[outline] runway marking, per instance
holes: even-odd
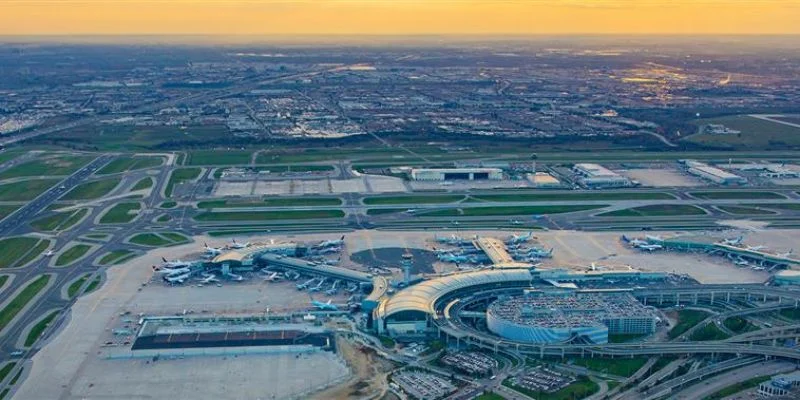
[[[592,244],[597,247],[603,252],[607,255],[612,253],[614,252],[610,251],[604,246],[599,243],[592,234],[588,234],[587,237]]]

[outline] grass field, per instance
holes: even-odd
[[[29,302],[47,285],[50,279],[50,275],[42,275],[37,278],[26,285],[19,294],[6,305],[7,306],[0,311],[0,331],[2,331]]]
[[[163,157],[121,157],[113,160],[107,164],[96,173],[99,175],[105,175],[156,167],[161,165],[164,161]]]
[[[199,176],[201,172],[201,168],[180,168],[174,170],[171,174],[169,180],[165,189],[165,194],[167,197],[171,197],[174,186],[183,182],[188,181],[195,179]]]
[[[570,205],[552,206],[542,205],[540,206],[518,206],[504,207],[500,206],[496,207],[476,207],[460,209],[446,209],[429,212],[425,212],[424,216],[444,217],[453,216],[511,216],[531,214],[536,215],[565,213],[589,210],[598,209],[606,207],[608,205]]]
[[[98,275],[87,285],[86,290],[83,292],[87,294],[97,289],[102,281],[102,277]]]
[[[167,214],[164,214],[156,218],[156,222],[163,223],[169,222],[172,218],[171,216]]]
[[[15,362],[11,362],[6,364],[5,364],[1,370],[0,368],[0,382],[2,382],[16,365],[16,363]]]
[[[91,275],[91,273],[86,273],[76,280],[70,284],[70,285],[67,289],[67,296],[72,299],[78,292],[80,288],[83,284]]]
[[[622,343],[635,341],[643,338],[648,335],[642,334],[609,334],[608,339],[609,343]]]
[[[760,329],[751,323],[747,319],[740,317],[731,317],[724,320],[723,323],[727,328],[734,332],[739,334],[754,331]]]
[[[4,150],[0,152],[0,164],[2,164],[8,161],[10,161],[14,159],[23,153],[23,151],[17,150],[12,151]],[[1,378],[0,381],[2,380]]]
[[[187,237],[181,234],[173,232],[166,232],[164,233],[141,233],[134,236],[129,239],[129,242],[145,246],[156,247],[167,247],[185,243],[189,241]]]
[[[678,204],[674,205],[670,204],[664,204],[660,205],[650,205],[619,210],[604,213],[597,215],[604,217],[650,217],[673,216],[682,216],[703,215],[707,214],[704,210],[696,206],[690,205],[682,205]]]
[[[771,204],[765,203],[767,204],[746,204],[743,206],[754,207],[762,207],[766,208],[779,210],[796,211],[800,211],[800,203],[791,203]]]
[[[342,204],[342,199],[334,197],[301,197],[297,198],[271,198],[260,200],[243,201],[229,200],[223,200],[201,201],[196,206],[201,209],[222,208],[237,208],[260,207],[280,207],[303,206],[338,206]]]
[[[118,203],[109,209],[100,219],[99,224],[119,224],[131,222],[132,220],[136,218],[141,207],[141,204],[137,202],[124,202],[122,203]]]
[[[632,375],[642,367],[647,361],[647,357],[627,358],[578,358],[573,360],[573,365],[585,367],[590,370],[619,376],[628,377]]]
[[[702,400],[720,400],[738,393],[748,389],[758,387],[761,383],[771,380],[771,375],[765,375],[752,378],[726,387],[716,392],[709,396],[704,397]]]
[[[672,327],[668,334],[670,339],[674,339],[693,327],[708,317],[708,313],[703,311],[682,309],[677,312],[677,322],[674,327]]]
[[[98,262],[99,264],[104,265],[112,265],[120,263],[129,259],[136,253],[130,250],[123,250],[116,250],[105,254]]]
[[[91,233],[84,236],[87,238],[92,239],[103,240],[107,240],[110,236],[109,234],[101,233]]]
[[[792,320],[800,320],[800,309],[796,309],[792,308],[793,309],[784,309],[779,311],[779,315],[785,318]]]
[[[62,252],[58,257],[55,262],[55,266],[64,266],[69,265],[86,255],[89,250],[91,249],[91,245],[81,244],[77,244]]]
[[[744,115],[737,115],[717,118],[696,120],[692,123],[699,127],[709,124],[721,124],[730,129],[740,131],[740,134],[714,134],[700,133],[688,136],[683,140],[699,144],[712,146],[716,148],[726,147],[733,149],[785,149],[792,146],[800,146],[800,128],[793,127]]]
[[[83,208],[68,212],[62,212],[49,216],[37,219],[31,222],[31,226],[38,231],[44,231],[48,232],[59,231],[64,231],[70,228],[79,221],[88,213],[88,209]]]
[[[254,151],[250,150],[199,150],[195,151],[189,151],[183,165],[193,166],[196,165],[249,165],[250,163],[251,157]]]
[[[194,217],[195,220],[205,222],[240,221],[251,221],[284,220],[316,219],[327,218],[341,218],[345,215],[343,211],[332,209],[324,210],[296,211],[265,211],[243,212],[204,212]]]
[[[722,200],[751,199],[785,199],[786,197],[776,192],[762,191],[757,191],[739,190],[737,191],[702,191],[690,192],[689,194],[696,198],[710,200]]]
[[[27,336],[24,343],[24,347],[29,347],[33,345],[55,318],[58,315],[59,311],[54,311],[49,314],[43,319],[38,322],[32,327]]]
[[[122,178],[110,178],[112,179],[107,179],[84,183],[77,186],[61,197],[61,200],[88,200],[100,198],[109,194],[120,182]]]
[[[408,209],[404,208],[390,208],[388,209],[367,209],[366,214],[370,216],[384,215],[398,213],[406,212]]]
[[[177,202],[173,201],[163,201],[159,206],[159,208],[166,209],[171,209],[176,207],[177,206]]]
[[[36,257],[43,251],[43,247],[37,254],[36,252],[40,247],[40,243],[45,243],[45,247],[49,245],[49,241],[31,237],[13,237],[0,240],[0,268],[6,268],[23,265],[22,263],[25,259],[29,259],[28,255],[34,253]]]
[[[603,201],[626,200],[675,200],[674,196],[668,193],[660,192],[592,192],[590,193],[542,193],[534,194],[528,193],[495,195],[487,194],[478,194],[472,195],[470,201],[500,202],[545,201]]]
[[[419,204],[437,204],[452,203],[462,200],[466,197],[462,195],[441,195],[421,196],[398,196],[376,197],[368,197],[363,199],[363,203],[366,205],[389,205],[406,204],[410,205]]]
[[[510,379],[506,379],[503,383],[504,386],[510,387],[526,395],[531,398],[538,400],[565,400],[582,399],[587,397],[599,390],[599,385],[584,376],[579,376],[576,381],[563,389],[552,393],[530,390],[511,384]]]
[[[90,162],[95,156],[65,155],[52,156],[44,157],[20,164],[10,168],[0,173],[0,180],[18,177],[49,176],[65,176],[71,174]]]
[[[32,200],[40,195],[59,182],[59,179],[31,179],[23,181],[0,185],[0,201],[27,201]]]
[[[772,215],[776,214],[776,212],[756,207],[736,206],[714,206],[718,209],[724,212],[735,215]]]
[[[504,397],[493,392],[487,392],[480,395],[473,400],[505,400],[505,397]]]
[[[151,188],[153,186],[154,182],[153,178],[149,177],[147,177],[138,181],[131,189],[131,191],[135,191],[147,189]]]
[[[129,151],[152,150],[161,151],[166,145],[170,148],[190,148],[212,142],[230,139],[229,130],[224,126],[219,125],[167,126],[143,126],[95,124],[77,127],[66,131],[56,132],[32,140],[31,143],[62,145],[74,148],[98,151]]]
[[[21,207],[23,205],[19,204],[21,205],[0,205],[0,220],[4,219],[6,217]]]
[[[2,290],[4,286],[9,279],[10,275],[0,275],[0,290]]]
[[[730,336],[720,329],[715,323],[709,323],[701,328],[693,332],[690,336],[690,340],[695,341],[700,341],[723,340],[729,338]]]

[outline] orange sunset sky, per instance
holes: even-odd
[[[800,0],[0,0],[0,35],[79,34],[214,34],[237,35],[349,34],[397,35],[434,34],[566,34],[590,33],[619,34],[800,34]]]

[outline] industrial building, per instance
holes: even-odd
[[[608,334],[648,334],[655,331],[656,318],[653,312],[627,293],[602,294],[598,293],[576,293],[572,291],[527,291],[525,295],[495,301],[487,308],[486,317],[488,329],[499,336],[513,341],[533,343],[558,343],[574,341],[584,341],[590,343],[603,344],[608,343]]]
[[[795,372],[773,376],[769,381],[759,384],[758,393],[761,396],[769,398],[775,397],[788,398],[798,398],[795,396],[800,395],[800,371],[795,371]]]
[[[598,164],[590,163],[580,163],[573,166],[573,171],[578,177],[578,182],[583,186],[589,188],[602,188],[625,187],[631,186],[632,182],[628,178],[614,172]]]
[[[742,177],[707,164],[691,160],[683,160],[681,161],[687,168],[687,172],[694,175],[717,184],[726,185],[746,184],[747,180]]]
[[[503,175],[502,170],[497,168],[458,168],[436,169],[415,169],[411,169],[411,179],[417,181],[437,181],[460,180],[503,180]]]

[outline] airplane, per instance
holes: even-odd
[[[530,240],[533,235],[532,232],[528,232],[528,234],[518,235],[513,235],[506,240],[506,243],[513,244],[517,244],[526,242]]]
[[[645,238],[648,242],[655,241],[655,242],[659,242],[663,241],[663,238],[661,236],[655,235],[646,235]]]
[[[748,246],[747,245],[746,250],[751,251],[759,251],[767,248],[767,246],[762,245],[758,245],[756,246]]]
[[[470,260],[471,259],[467,256],[463,255],[455,255],[451,253],[449,253],[442,255],[438,256],[439,260],[441,261],[458,263],[463,262],[469,262]]]
[[[246,248],[250,246],[250,244],[249,242],[245,243],[240,243],[236,242],[235,237],[234,239],[233,237],[232,242],[228,247],[232,249],[241,249]]]
[[[551,258],[554,250],[554,247],[549,250],[535,248],[531,248],[527,253],[529,257],[530,256],[538,258]]]
[[[54,255],[54,251],[52,250],[47,251],[44,255],[47,257],[50,257]]]
[[[331,295],[335,295],[337,292],[337,286],[339,282],[340,281],[336,280],[330,289],[326,291],[326,294]]]
[[[201,281],[201,283],[206,284],[210,283],[217,282],[219,281],[214,274],[206,274],[208,275],[204,275],[204,277]]]
[[[631,246],[636,247],[649,244],[649,242],[648,241],[635,238],[628,238],[627,236],[623,235],[622,236],[622,240],[625,242],[630,244]]]
[[[316,280],[316,278],[313,278],[303,283],[299,284],[296,285],[297,290],[304,290],[308,288],[310,284]]]
[[[336,240],[327,240],[320,243],[313,247],[318,248],[337,247],[341,247],[344,243],[345,235],[342,235],[340,239]]]
[[[186,274],[174,275],[169,275],[164,277],[164,280],[172,284],[178,283],[179,284],[183,283],[190,277],[190,273],[184,273]]]
[[[269,276],[264,278],[265,281],[273,282],[277,282],[280,281],[280,277],[278,272],[274,272]]]
[[[405,212],[409,214],[412,214],[416,212],[416,209],[407,209]]]
[[[790,249],[788,252],[784,253],[778,254],[778,257],[785,258],[789,258],[793,253],[793,249]]]
[[[757,267],[753,267],[752,269],[755,271],[763,271],[767,268],[763,267],[760,267],[761,266]]]
[[[331,304],[331,300],[329,300],[325,303],[314,300],[311,301],[312,305],[317,308],[321,310],[334,311],[338,311],[338,306]]]
[[[316,286],[309,288],[309,292],[317,292],[321,290],[322,289],[322,285],[325,283],[326,279],[324,278],[320,280],[320,281]]]
[[[230,279],[230,280],[238,282],[242,281],[245,279],[240,275],[235,274],[228,272],[230,273],[228,273],[224,275]]]
[[[191,272],[191,269],[187,266],[188,267],[174,268],[161,268],[154,266],[152,267],[154,272],[160,274],[171,275],[182,274]]]
[[[663,249],[663,246],[658,244],[648,244],[644,245],[640,245],[635,248],[651,252],[656,250],[660,250]]]
[[[518,220],[510,220],[509,223],[511,223],[513,225],[522,225],[523,223],[522,221]]]
[[[741,244],[743,240],[743,236],[741,234],[739,237],[733,238],[723,239],[723,244],[729,245],[732,246],[737,246]]]
[[[212,256],[216,256],[222,253],[223,249],[222,248],[218,248],[210,247],[205,242],[204,245],[204,249],[206,254]]]
[[[471,243],[471,241],[459,236],[453,235],[449,236],[451,237],[435,237],[435,240],[440,243],[450,244],[453,245],[466,244]]]
[[[162,257],[163,264],[162,267],[165,268],[175,268],[188,267],[190,263],[177,259],[173,261],[168,261],[166,258]]]
[[[336,253],[342,250],[341,249],[340,247],[325,247],[318,250],[316,250],[316,253],[321,255],[328,254]]]

